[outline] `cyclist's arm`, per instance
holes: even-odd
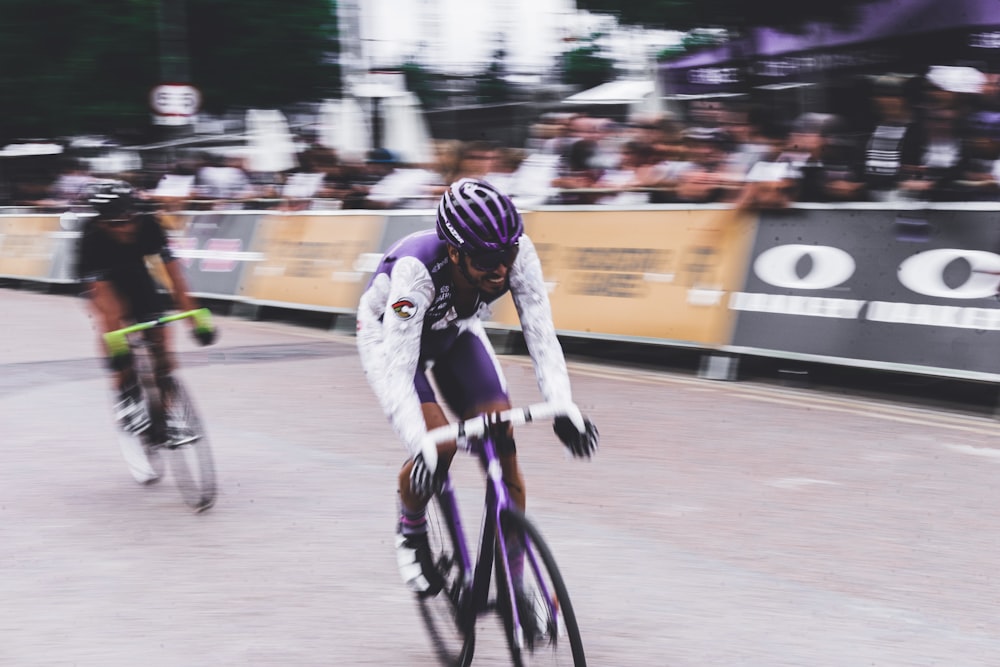
[[[190,296],[188,282],[181,263],[177,261],[169,245],[168,239],[158,219],[153,216],[144,217],[144,224],[148,225],[151,245],[147,247],[147,251],[158,253],[169,282],[169,288],[173,297],[175,306],[182,311],[195,310],[198,306],[197,302]],[[197,326],[195,318],[189,318],[188,323],[193,328]]]
[[[420,352],[424,315],[434,296],[434,285],[426,268],[419,260],[403,256],[394,267],[391,277],[384,274],[379,275],[362,297],[358,313],[358,339],[359,354],[367,377],[383,409],[394,429],[413,454],[418,452],[426,427],[414,383]]]
[[[121,328],[126,309],[108,276],[107,249],[94,234],[92,228],[86,226],[78,248],[74,269],[77,276],[85,290],[89,307],[95,318],[100,329],[103,333]]]
[[[519,253],[510,272],[511,293],[518,313],[522,331],[534,368],[539,388],[545,400],[551,402],[572,402],[572,394],[563,351],[556,335],[550,305],[539,259],[533,242],[524,234],[519,243]]]
[[[170,282],[170,288],[176,304],[179,310],[184,311],[195,310],[198,306],[196,302],[190,295],[187,280],[181,264],[170,254],[161,253],[164,267]],[[188,318],[189,324],[193,327],[197,324],[194,318]]]
[[[125,314],[125,309],[113,285],[110,281],[99,279],[87,280],[89,302],[101,328],[104,333],[120,328]]]

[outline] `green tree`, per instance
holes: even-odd
[[[510,95],[510,86],[506,78],[506,52],[502,49],[497,49],[493,55],[493,59],[485,71],[476,78],[476,94],[480,102],[490,104],[508,102]]]
[[[193,83],[201,89],[206,110],[218,112],[235,107],[274,107],[333,96],[339,88],[339,69],[326,58],[334,49],[336,31],[333,4],[326,0],[188,0],[191,70]]]
[[[110,132],[123,129],[140,130],[150,125],[149,91],[161,81],[160,24],[160,0],[49,0],[41,6],[34,0],[3,0],[3,14],[0,23],[0,102],[5,110],[0,139],[29,136],[48,137],[86,132]],[[233,108],[272,107],[328,96],[340,86],[339,70],[329,57],[336,49],[335,6],[328,0],[186,0],[187,30],[190,82],[202,91],[204,109],[215,112]]]
[[[3,134],[7,136],[51,136],[62,133],[87,131],[109,121],[128,124],[148,115],[147,92],[156,83],[157,61],[156,4],[150,1],[109,0],[99,3],[83,0],[59,0],[47,3],[42,11],[37,3],[30,0],[5,0],[0,32],[0,100],[4,110]]]
[[[740,30],[758,26],[765,26],[794,31],[810,21],[828,22],[843,26],[852,25],[858,8],[875,0],[838,0],[831,2],[791,2],[781,0],[577,0],[577,8],[595,12],[615,14],[622,23],[664,29],[685,31],[698,28],[717,27]]]
[[[441,78],[430,71],[418,62],[415,58],[411,57],[399,67],[404,77],[407,89],[413,92],[419,99],[423,108],[428,109],[436,108],[442,104],[444,97],[441,91],[442,87]]]
[[[615,73],[613,60],[606,56],[598,41],[600,34],[594,34],[579,47],[565,52],[562,57],[562,78],[565,83],[589,88],[614,79]]]

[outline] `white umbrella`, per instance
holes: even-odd
[[[371,135],[367,116],[356,99],[352,98],[325,100],[321,107],[319,121],[319,140],[322,145],[334,149],[341,158],[350,161],[362,161],[371,146]]]
[[[433,161],[433,154],[429,129],[416,95],[410,92],[405,92],[382,99],[384,147],[396,153],[402,162],[425,164]]]
[[[279,110],[249,110],[246,117],[249,151],[247,157],[247,170],[255,172],[281,172],[297,167],[296,149],[284,115]]]

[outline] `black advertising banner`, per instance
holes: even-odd
[[[732,347],[737,352],[773,353],[777,356],[800,355],[830,361],[891,368],[1000,381],[1000,304],[994,297],[1000,277],[1000,211],[960,206],[907,210],[883,210],[858,206],[831,210],[799,208],[762,214],[743,292],[731,293],[728,308],[738,312]]]
[[[199,296],[224,297],[242,296],[240,292],[244,272],[248,264],[256,264],[263,259],[262,253],[252,251],[254,234],[263,213],[257,212],[193,213],[187,220],[177,220],[176,230],[170,234],[170,244],[174,253],[184,265],[191,292]]]

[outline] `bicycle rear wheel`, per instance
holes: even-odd
[[[464,580],[454,527],[451,517],[456,508],[453,494],[450,488],[437,493],[427,505],[428,538],[433,559],[439,574],[445,583],[441,592],[431,597],[417,597],[420,613],[432,643],[442,664],[451,667],[467,667],[471,664],[475,647],[475,619],[467,616],[463,610],[463,594]]]
[[[217,493],[215,465],[207,434],[190,396],[178,379],[174,376],[165,391],[164,410],[168,427],[168,438],[162,447],[166,452],[172,474],[186,504],[197,512],[202,512],[214,506]],[[170,437],[171,426],[179,430],[187,436],[172,441]]]
[[[499,557],[496,564],[496,585],[498,610],[502,619],[514,667],[551,665],[585,667],[586,660],[579,628],[566,586],[550,550],[533,524],[522,514],[514,509],[502,510],[500,518],[502,533],[507,541],[508,558],[516,550],[518,542],[523,550],[523,568],[514,567],[515,604],[511,604],[508,588],[508,565]],[[522,569],[521,581],[517,582],[516,569]],[[514,617],[515,605],[518,613],[517,623]]]

